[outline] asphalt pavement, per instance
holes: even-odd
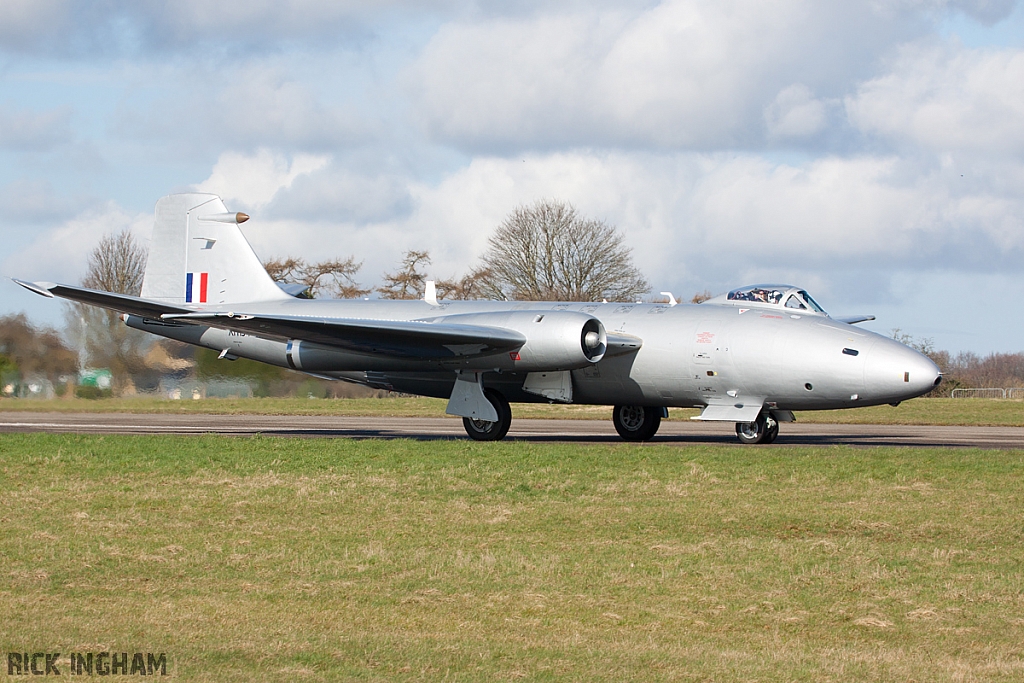
[[[182,434],[266,435],[298,437],[381,439],[467,439],[460,419],[448,417],[363,417],[166,414],[0,412],[0,432],[31,432],[97,434]],[[861,446],[973,447],[995,449],[1024,449],[1024,427],[924,426],[887,425],[809,424],[783,423],[776,444],[758,447],[846,445]],[[621,442],[609,420],[572,420],[514,419],[507,438],[534,442],[589,443]],[[652,443],[683,445],[700,443],[737,444],[733,424],[689,421],[665,421]]]

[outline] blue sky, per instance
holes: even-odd
[[[1024,319],[1005,303],[1021,298],[1024,268],[1024,8],[1010,0],[901,0],[855,3],[824,0],[504,3],[499,7],[462,0],[359,2],[154,0],[0,0],[0,275],[77,283],[90,250],[104,234],[128,227],[147,240],[154,203],[163,194],[194,188],[221,193],[230,208],[251,214],[244,231],[259,255],[362,258],[361,283],[372,286],[410,249],[430,249],[434,277],[460,275],[483,253],[489,233],[515,206],[545,198],[562,199],[620,228],[654,289],[684,297],[752,282],[781,281],[805,286],[834,314],[874,313],[876,332],[898,328],[953,351],[1020,351]],[[34,321],[60,325],[62,307],[0,281],[0,315],[24,310]]]

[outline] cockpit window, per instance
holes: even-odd
[[[807,308],[797,295],[790,295],[786,302],[785,307],[790,309],[807,310]]]
[[[801,290],[797,293],[812,307],[811,308],[817,312],[826,315],[828,314],[825,311],[806,291]]]
[[[782,300],[783,293],[777,289],[756,286],[730,291],[727,298],[732,301],[747,301],[777,304]]]

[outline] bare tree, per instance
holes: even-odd
[[[354,257],[350,256],[346,259],[334,259],[311,264],[300,258],[271,259],[263,264],[269,275],[277,282],[289,282],[307,285],[307,298],[320,298],[324,295],[330,297],[347,299],[362,298],[373,290],[361,288],[355,278],[355,274],[362,268],[362,262],[356,262]]]
[[[90,253],[86,277],[82,281],[83,287],[134,296],[140,295],[146,264],[147,250],[136,242],[133,234],[127,228],[115,235],[105,235],[95,249]]]
[[[710,290],[705,289],[703,291],[695,293],[691,299],[691,303],[695,304],[699,304],[712,298],[713,296]]]
[[[635,301],[651,288],[632,263],[631,250],[623,244],[622,234],[602,221],[583,218],[571,204],[549,200],[516,208],[497,229],[482,260],[481,270],[487,270],[487,277],[481,281],[481,292],[490,298],[527,300],[610,301]]]
[[[418,269],[422,265],[429,265],[431,261],[429,252],[411,250],[406,252],[402,262],[402,268],[396,273],[384,273],[384,284],[376,289],[383,299],[417,299],[423,295],[425,288],[426,275]]]
[[[262,263],[269,276],[276,282],[289,283],[302,283],[305,276],[306,263],[302,258],[287,257],[285,258],[273,258]]]
[[[109,368],[113,377],[115,394],[132,393],[134,389],[133,374],[146,369],[142,351],[148,342],[148,334],[126,327],[121,321],[117,312],[79,304],[72,304],[66,314],[72,338],[81,340],[86,357],[81,363],[97,367]],[[87,273],[81,284],[88,288],[135,296],[140,295],[148,251],[137,242],[129,230],[125,229],[118,234],[105,235],[89,256]]]
[[[487,283],[491,276],[491,271],[486,268],[477,268],[460,278],[453,278],[436,281],[438,299],[461,300],[483,299],[487,298]]]

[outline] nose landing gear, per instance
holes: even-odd
[[[779,423],[768,413],[761,413],[758,417],[756,421],[745,423],[736,423],[736,433],[740,442],[744,444],[770,444],[777,438],[779,431]]]

